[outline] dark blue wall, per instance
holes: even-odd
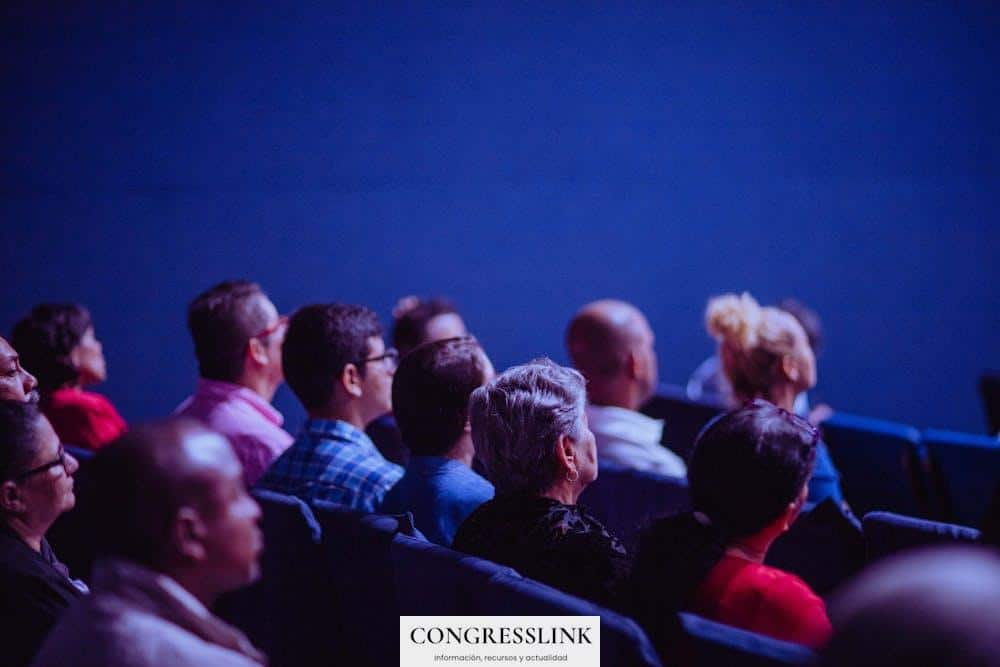
[[[547,3],[470,8],[406,4],[248,3],[240,11],[203,8],[38,9],[5,5],[1,40],[4,69],[0,207],[4,279],[0,323],[3,330],[39,299],[75,299],[91,305],[112,373],[104,388],[131,420],[170,411],[194,383],[194,364],[184,323],[184,306],[197,291],[226,276],[249,276],[261,282],[284,311],[317,299],[365,302],[386,317],[397,296],[408,293],[451,294],[501,367],[544,353],[563,360],[562,332],[569,315],[584,301],[609,294],[632,300],[647,312],[657,333],[664,380],[681,381],[712,348],[700,322],[705,299],[724,290],[750,290],[764,302],[795,294],[825,317],[829,344],[820,366],[820,396],[842,409],[916,423],[981,430],[975,377],[998,358],[997,217],[1000,168],[1000,19],[994,3],[652,3],[631,9]],[[294,425],[300,414],[285,390],[277,401]]]

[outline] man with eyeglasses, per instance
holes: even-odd
[[[308,418],[293,445],[275,461],[258,483],[261,488],[300,497],[306,501],[323,500],[370,512],[375,510],[387,492],[402,477],[403,469],[382,456],[363,430],[368,423],[391,410],[391,389],[398,353],[392,348],[386,349],[381,326],[375,313],[363,306],[330,304],[306,306],[297,311],[290,320],[283,347],[283,367],[288,384],[308,412]]]
[[[227,437],[242,465],[247,486],[255,483],[268,467],[292,443],[292,437],[282,428],[283,416],[270,403],[283,380],[281,349],[288,318],[280,316],[272,302],[256,283],[241,280],[220,283],[195,298],[188,308],[188,326],[193,339],[200,375],[195,393],[178,407],[174,414],[194,418]]]
[[[68,606],[88,590],[83,583],[70,578],[67,568],[57,560],[45,536],[56,519],[75,504],[73,475],[78,469],[77,461],[65,452],[51,425],[35,404],[20,401],[0,400],[0,617],[3,621],[2,661],[4,665],[28,665],[52,627]]]

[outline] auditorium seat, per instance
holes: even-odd
[[[316,500],[312,505],[323,532],[323,567],[329,578],[329,595],[318,612],[324,619],[325,633],[336,646],[335,659],[327,662],[339,664],[380,666],[399,663],[398,641],[399,615],[395,585],[394,566],[390,553],[390,547],[401,526],[401,520],[392,516],[364,513],[350,508]]]
[[[942,544],[976,543],[980,535],[979,531],[968,527],[932,521],[885,512],[871,512],[863,517],[863,526],[867,560],[870,561],[885,557],[900,551],[917,547]]]
[[[843,491],[854,512],[860,516],[873,510],[889,510],[916,516],[932,516],[926,477],[926,459],[918,431],[910,426],[838,412],[822,424],[823,438],[827,445],[834,463],[840,473]]]
[[[686,479],[665,476],[603,463],[599,468],[598,478],[586,488],[579,498],[580,503],[594,512],[612,534],[616,535],[631,549],[635,544],[640,529],[653,518],[687,509],[690,503]]]
[[[541,583],[511,572],[496,574],[489,579],[482,590],[471,592],[475,602],[474,613],[482,615],[544,616],[557,615],[581,615],[600,616],[601,629],[600,664],[604,667],[653,667],[661,664],[652,644],[640,627],[631,619],[604,608],[562,592]]]
[[[979,387],[980,395],[982,399],[986,420],[988,433],[995,435],[1000,435],[1000,371],[992,371],[983,374],[980,379]]]
[[[668,384],[661,384],[657,389],[656,394],[641,408],[641,412],[653,418],[664,420],[662,443],[680,456],[686,461],[693,449],[694,443],[699,432],[712,418],[724,411],[724,406],[714,401],[688,399],[684,387]]]
[[[924,441],[928,449],[934,473],[936,494],[941,507],[941,519],[967,525],[978,526],[1000,481],[1000,438],[940,430],[926,430],[924,434]]]
[[[332,629],[321,605],[328,604],[330,588],[320,549],[321,529],[310,507],[296,497],[255,489],[252,494],[262,509],[261,529],[264,536],[265,548],[261,557],[261,579],[248,588],[223,596],[216,606],[216,612],[223,618],[243,630],[259,648],[269,656],[272,667],[329,664],[332,645],[328,640]]]
[[[801,665],[812,664],[816,659],[815,653],[809,649],[800,645],[775,639],[712,621],[690,613],[680,613],[682,630],[690,642],[687,648],[691,664],[709,667],[764,667],[782,665]]]

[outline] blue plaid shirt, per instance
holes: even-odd
[[[274,461],[257,484],[259,488],[295,496],[307,501],[319,500],[331,502],[371,512],[380,504],[385,494],[403,475],[403,468],[385,460],[369,438],[364,432],[345,422],[319,419],[308,419],[293,444]]]

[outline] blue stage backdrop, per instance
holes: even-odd
[[[284,311],[315,301],[364,302],[388,319],[394,301],[407,293],[453,296],[500,368],[543,354],[565,362],[562,331],[577,306],[593,298],[617,295],[645,309],[656,332],[662,379],[681,382],[712,349],[701,319],[707,297],[727,290],[749,290],[766,303],[791,294],[814,306],[825,319],[828,346],[820,361],[818,397],[844,410],[914,423],[979,431],[984,427],[974,383],[984,367],[999,365],[998,226],[1000,171],[1000,21],[995,3],[652,2],[626,8],[577,3],[484,4],[247,2],[214,9],[197,3],[107,8],[6,2],[2,12],[4,115],[0,206],[4,279],[0,323],[5,333],[34,302],[75,299],[91,306],[109,360],[110,378],[102,388],[131,421],[166,414],[191,390],[196,370],[183,316],[193,294],[222,278],[244,276],[260,281]],[[302,414],[285,388],[277,400],[294,431]]]

